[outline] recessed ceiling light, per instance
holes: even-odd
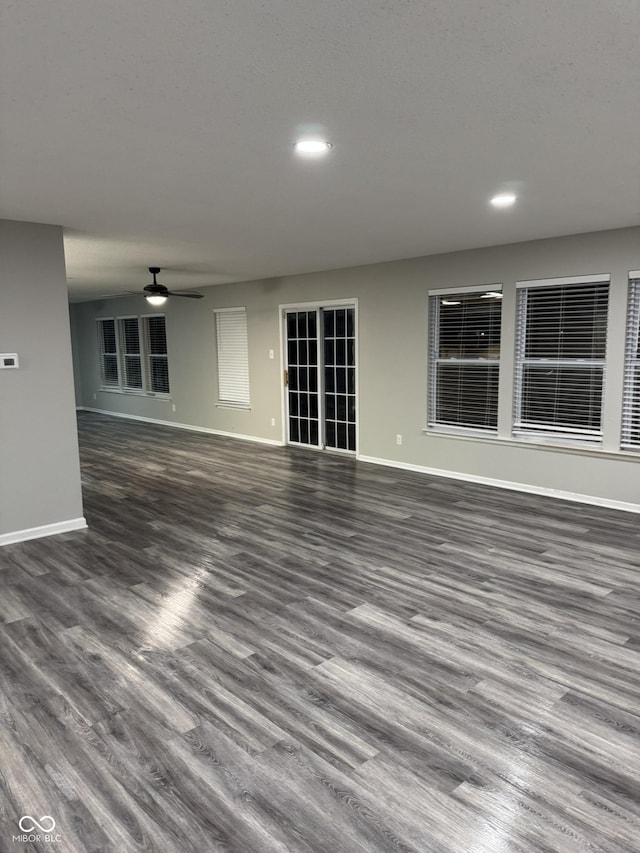
[[[327,153],[332,147],[331,143],[321,139],[300,139],[295,144],[295,150],[297,154],[304,156],[321,156]]]
[[[515,203],[516,199],[516,195],[512,193],[502,193],[494,196],[489,202],[495,207],[502,208],[510,207]]]

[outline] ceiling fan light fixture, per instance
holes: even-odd
[[[148,303],[154,306],[160,306],[164,304],[167,300],[167,296],[160,294],[147,294],[145,297]]]
[[[149,271],[153,277],[153,282],[143,288],[143,294],[150,305],[155,306],[160,306],[164,304],[169,296],[189,298],[192,299],[200,299],[204,297],[204,294],[195,292],[179,291],[169,291],[164,285],[157,283],[157,275],[161,270],[157,267],[149,267]]]

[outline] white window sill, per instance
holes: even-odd
[[[215,405],[217,408],[230,409],[238,410],[251,411],[251,406],[246,404],[237,403],[222,401],[217,401]]]
[[[430,424],[422,430],[424,433],[441,435],[453,437],[488,438],[493,441],[498,439],[497,430],[493,429],[484,429],[468,427],[458,427],[436,424]]]
[[[158,392],[146,391],[131,389],[124,389],[108,387],[101,387],[97,390],[101,393],[106,393],[140,397],[156,399],[167,401],[171,401],[172,397],[168,394]]]
[[[476,442],[490,445],[495,444],[517,448],[524,448],[584,456],[634,461],[640,462],[640,449],[634,451],[626,448],[622,450],[605,450],[597,442],[588,442],[582,443],[548,439],[542,440],[534,438],[530,439],[502,437],[493,432],[477,430],[457,430],[434,427],[424,427],[422,433],[431,437]]]

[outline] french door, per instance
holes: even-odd
[[[354,305],[321,307],[305,307],[286,309],[284,313],[285,335],[285,368],[287,440],[291,444],[353,452],[356,448],[356,318]]]

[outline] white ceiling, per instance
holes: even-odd
[[[164,268],[160,281],[171,287],[188,287],[354,265],[535,238],[640,224],[640,3],[631,0],[128,0],[0,0],[0,180],[0,217],[64,225],[71,298],[90,298],[145,285],[150,264]],[[323,161],[299,161],[292,152],[292,142],[303,130],[321,130],[335,147]],[[503,188],[516,188],[521,198],[514,209],[499,212],[487,206],[488,197]]]

